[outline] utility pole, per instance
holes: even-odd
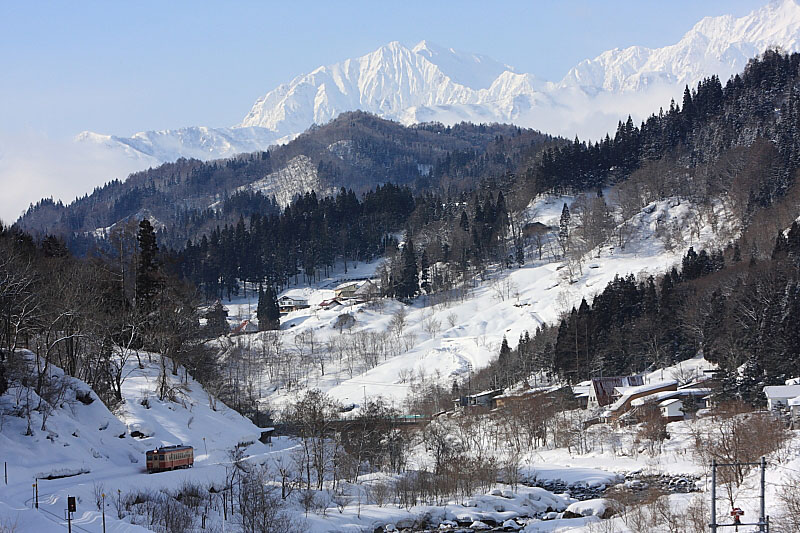
[[[4,461],[4,476],[5,484],[8,485],[8,478],[7,461]]]
[[[765,533],[767,530],[767,519],[765,513],[765,478],[766,462],[765,457],[762,456],[760,462],[761,471],[760,482],[760,502],[759,533]]]
[[[758,463],[742,463],[738,462],[730,463],[718,463],[713,459],[711,465],[712,470],[711,479],[712,484],[711,491],[711,521],[709,525],[712,533],[717,533],[718,528],[723,527],[735,527],[737,532],[739,526],[758,526],[758,533],[769,533],[769,518],[765,512],[765,482],[766,460],[763,456]],[[760,467],[760,505],[758,522],[752,523],[744,523],[740,522],[740,518],[744,513],[740,508],[733,508],[731,515],[734,516],[734,522],[729,524],[718,524],[716,517],[716,470],[720,467],[740,467],[742,466],[756,466]]]
[[[712,459],[712,476],[711,499],[711,520],[710,527],[712,533],[717,533],[716,512],[716,470],[717,466],[716,459]]]

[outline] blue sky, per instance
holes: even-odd
[[[637,44],[656,47],[674,43],[703,16],[731,13],[740,17],[765,2],[751,0],[657,1],[543,1],[531,2],[443,1],[209,2],[149,1],[127,2],[32,2],[4,0],[0,6],[0,135],[44,135],[50,138],[68,138],[83,130],[128,135],[137,131],[194,125],[229,126],[240,120],[256,99],[279,84],[319,66],[366,53],[394,39],[410,45],[425,38],[444,46],[481,53],[546,79],[559,80],[573,64],[611,48]]]

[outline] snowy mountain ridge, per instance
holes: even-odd
[[[716,73],[724,83],[728,77],[744,69],[749,59],[776,45],[789,52],[800,50],[800,7],[796,0],[778,0],[737,19],[730,15],[703,18],[676,44],[655,49],[638,46],[610,50],[576,65],[558,82],[545,81],[487,57],[446,48],[424,40],[410,48],[394,41],[366,55],[319,68],[281,85],[258,99],[240,123],[230,128],[193,127],[136,133],[131,138],[83,133],[76,138],[82,142],[92,142],[150,162],[164,162],[186,156],[205,160],[260,150],[291,139],[314,124],[326,123],[345,111],[358,109],[407,124],[434,121],[450,124],[462,121],[512,123],[560,135],[598,138],[614,128],[618,120],[630,113],[638,121],[674,97],[678,98],[685,85],[693,86],[703,78]]]
[[[770,3],[745,17],[737,18],[729,15],[702,18],[677,44],[656,49],[634,46],[624,49],[609,50],[592,59],[583,61],[570,70],[557,87],[577,86],[614,92],[646,91],[649,86],[660,83],[692,86],[709,74],[717,74],[723,82],[730,76],[742,70],[749,59],[772,47],[779,47],[786,51],[797,51],[800,40],[800,6],[793,0],[783,0]]]

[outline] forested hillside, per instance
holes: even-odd
[[[409,187],[416,192],[432,190],[459,191],[473,188],[481,178],[515,171],[522,161],[532,158],[543,144],[551,141],[549,136],[511,126],[462,124],[450,127],[435,124],[407,127],[360,112],[344,114],[326,125],[313,128],[290,143],[261,152],[210,162],[183,159],[131,175],[126,181],[114,180],[66,206],[46,198],[30,208],[17,224],[20,228],[38,235],[57,234],[67,237],[70,248],[85,253],[93,238],[107,236],[113,228],[130,219],[148,218],[160,230],[162,243],[173,248],[183,246],[188,238],[195,239],[226,223],[235,224],[240,216],[268,215],[289,204],[295,196],[314,190],[320,199],[343,188],[354,191],[357,196],[386,183]],[[506,138],[513,138],[514,150],[507,150]]]
[[[631,227],[626,217],[654,201],[689,202],[702,207],[690,233],[709,227],[716,231],[729,224],[728,237],[709,249],[690,249],[680,265],[662,276],[636,279],[632,275],[616,279],[594,298],[584,299],[553,326],[545,325],[509,342],[501,349],[498,360],[472,380],[486,386],[510,386],[541,370],[575,382],[598,375],[622,375],[670,365],[700,353],[721,367],[717,375],[721,395],[759,403],[763,386],[779,384],[800,373],[800,346],[797,342],[800,274],[800,187],[797,182],[800,115],[799,56],[768,52],[723,86],[713,77],[685,93],[683,105],[672,105],[637,128],[631,122],[621,123],[615,137],[591,145],[575,141],[572,145],[545,151],[540,163],[526,175],[532,190],[552,188],[566,192],[604,189],[607,195],[588,193],[562,215],[562,226],[553,230],[562,250],[566,268],[581,268],[587,253],[598,245],[625,248]],[[675,227],[665,222],[657,231],[668,247],[686,243]]]

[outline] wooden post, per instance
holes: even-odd
[[[103,533],[106,533],[105,511],[105,493],[101,493],[102,499],[102,523]]]
[[[38,479],[39,478],[35,479],[34,487],[35,497],[35,508],[37,509],[39,508],[38,497]]]

